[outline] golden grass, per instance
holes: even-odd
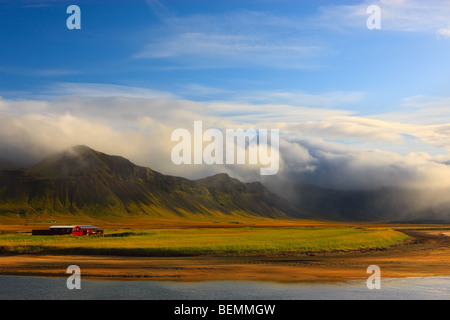
[[[15,254],[35,253],[88,254],[144,256],[178,256],[201,255],[238,255],[295,253],[315,251],[343,251],[365,249],[385,248],[403,241],[408,237],[404,234],[388,228],[334,227],[319,227],[287,225],[281,226],[266,226],[260,224],[256,226],[235,225],[224,227],[210,227],[162,228],[134,230],[126,229],[107,229],[103,237],[43,236],[35,236],[20,234],[6,234],[0,235],[0,253]]]

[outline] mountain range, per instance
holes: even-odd
[[[84,146],[77,146],[51,156],[28,169],[0,169],[0,214],[26,217],[46,214],[51,215],[57,214],[70,215],[83,214],[94,217],[108,217],[112,216],[127,217],[146,215],[153,217],[229,217],[238,216],[274,218],[302,217],[306,216],[288,201],[271,192],[259,182],[251,183],[244,183],[225,174],[220,174],[200,180],[191,180],[179,177],[164,175],[149,168],[138,166],[123,157],[107,155]]]
[[[450,224],[450,188],[431,190],[426,188],[386,187],[367,190],[341,190],[310,185],[297,185],[293,188],[296,195],[295,199],[291,200],[296,207],[303,212],[313,212],[315,219],[321,219],[337,221],[369,221],[393,223],[436,224]]]

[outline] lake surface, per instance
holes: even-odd
[[[91,280],[81,279],[81,290],[69,290],[66,285],[66,278],[29,277],[13,276],[0,276],[0,300],[87,300],[91,299],[104,300],[312,300],[360,300],[383,299],[396,300],[400,299],[413,300],[421,299],[450,300],[450,277],[438,278],[386,278],[382,279],[380,290],[369,290],[366,285],[366,278],[337,283],[280,284],[275,283],[237,281],[222,281],[187,283],[159,281],[121,281]]]

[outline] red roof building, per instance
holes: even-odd
[[[75,236],[92,235],[96,235],[103,234],[103,230],[101,230],[97,227],[90,225],[65,225],[63,226],[52,226],[47,230],[33,230],[32,233],[34,235],[71,235]]]

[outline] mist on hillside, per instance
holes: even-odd
[[[204,127],[226,128],[247,127],[256,125],[251,123],[241,123],[205,113],[209,110],[205,104],[192,102],[142,99],[90,99],[73,98],[54,102],[20,101],[2,101],[3,110],[0,114],[0,168],[21,167],[30,167],[55,153],[77,145],[84,145],[101,152],[126,158],[140,166],[148,167],[164,174],[194,179],[200,179],[219,173],[225,173],[244,182],[260,181],[272,191],[304,209],[323,218],[338,219],[395,221],[406,220],[441,220],[450,221],[450,204],[448,197],[450,186],[450,155],[433,155],[423,152],[404,154],[372,148],[359,148],[306,135],[287,134],[293,125],[261,123],[266,128],[279,128],[282,133],[280,144],[280,170],[277,175],[264,177],[260,175],[260,166],[238,165],[174,165],[169,158],[174,144],[170,139],[171,133],[178,128],[191,129],[194,120],[204,119]],[[31,111],[38,105],[43,112],[38,116]],[[384,130],[379,136],[384,139],[398,139],[385,134]],[[13,109],[17,112],[4,112]]]

